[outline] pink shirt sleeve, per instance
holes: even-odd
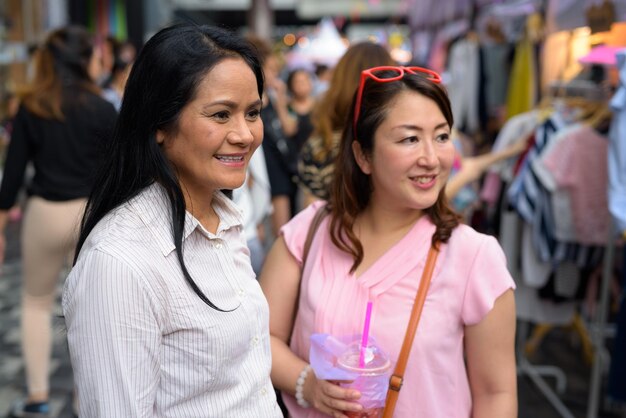
[[[315,214],[320,207],[327,203],[323,201],[317,201],[301,211],[280,229],[279,233],[283,238],[289,251],[293,255],[300,265],[302,264],[303,248],[309,228]]]
[[[465,325],[474,325],[479,323],[493,307],[497,298],[503,294],[506,290],[515,288],[515,284],[506,266],[506,259],[503,251],[495,238],[489,236],[484,239],[475,255],[466,286],[462,310],[462,320]]]

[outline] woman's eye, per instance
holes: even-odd
[[[247,113],[247,118],[251,120],[255,120],[259,118],[260,114],[260,110],[258,109],[253,109]]]
[[[212,117],[218,120],[223,121],[229,118],[229,113],[225,111],[221,111],[213,114]]]
[[[437,139],[440,142],[445,142],[449,140],[450,135],[447,133],[443,133],[438,136]]]
[[[415,143],[419,141],[419,139],[415,136],[412,136],[405,138],[400,142],[405,143]]]

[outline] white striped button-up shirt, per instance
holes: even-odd
[[[90,234],[66,282],[63,299],[71,357],[82,417],[281,417],[270,379],[271,361],[268,306],[250,265],[248,249],[242,234],[241,215],[236,206],[218,191],[214,196],[213,206],[221,221],[215,235],[209,232],[188,212],[183,237],[183,254],[188,271],[204,294],[218,307],[231,312],[221,312],[207,306],[193,291],[182,274],[173,243],[169,203],[161,186],[154,184],[102,219]]]

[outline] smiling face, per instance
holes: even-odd
[[[395,211],[416,210],[423,210],[432,206],[436,201],[448,178],[453,162],[455,150],[450,137],[450,128],[441,110],[433,100],[414,91],[406,90],[401,92],[388,106],[386,118],[379,126],[374,135],[373,152],[369,155],[365,155],[356,141],[352,145],[357,163],[364,173],[369,175],[373,190],[370,200],[372,204],[388,207]]]
[[[229,58],[222,61],[207,73],[198,85],[195,96],[182,110],[175,129],[171,132],[157,131],[157,139],[167,158],[174,167],[183,190],[189,193],[191,199],[199,201],[210,199],[213,192],[219,189],[234,189],[242,185],[246,176],[246,170],[250,157],[262,141],[263,127],[260,117],[261,100],[258,93],[256,78],[252,70],[241,58]]]

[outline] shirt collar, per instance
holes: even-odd
[[[157,245],[165,257],[175,249],[172,232],[171,205],[164,188],[159,183],[154,183],[141,191],[129,204],[145,225],[150,229]],[[213,196],[213,207],[220,220],[216,234],[209,233],[190,212],[186,211],[183,234],[183,242],[197,229],[209,239],[215,238],[228,229],[243,225],[243,219],[241,211],[229,198],[220,191],[216,191]]]

